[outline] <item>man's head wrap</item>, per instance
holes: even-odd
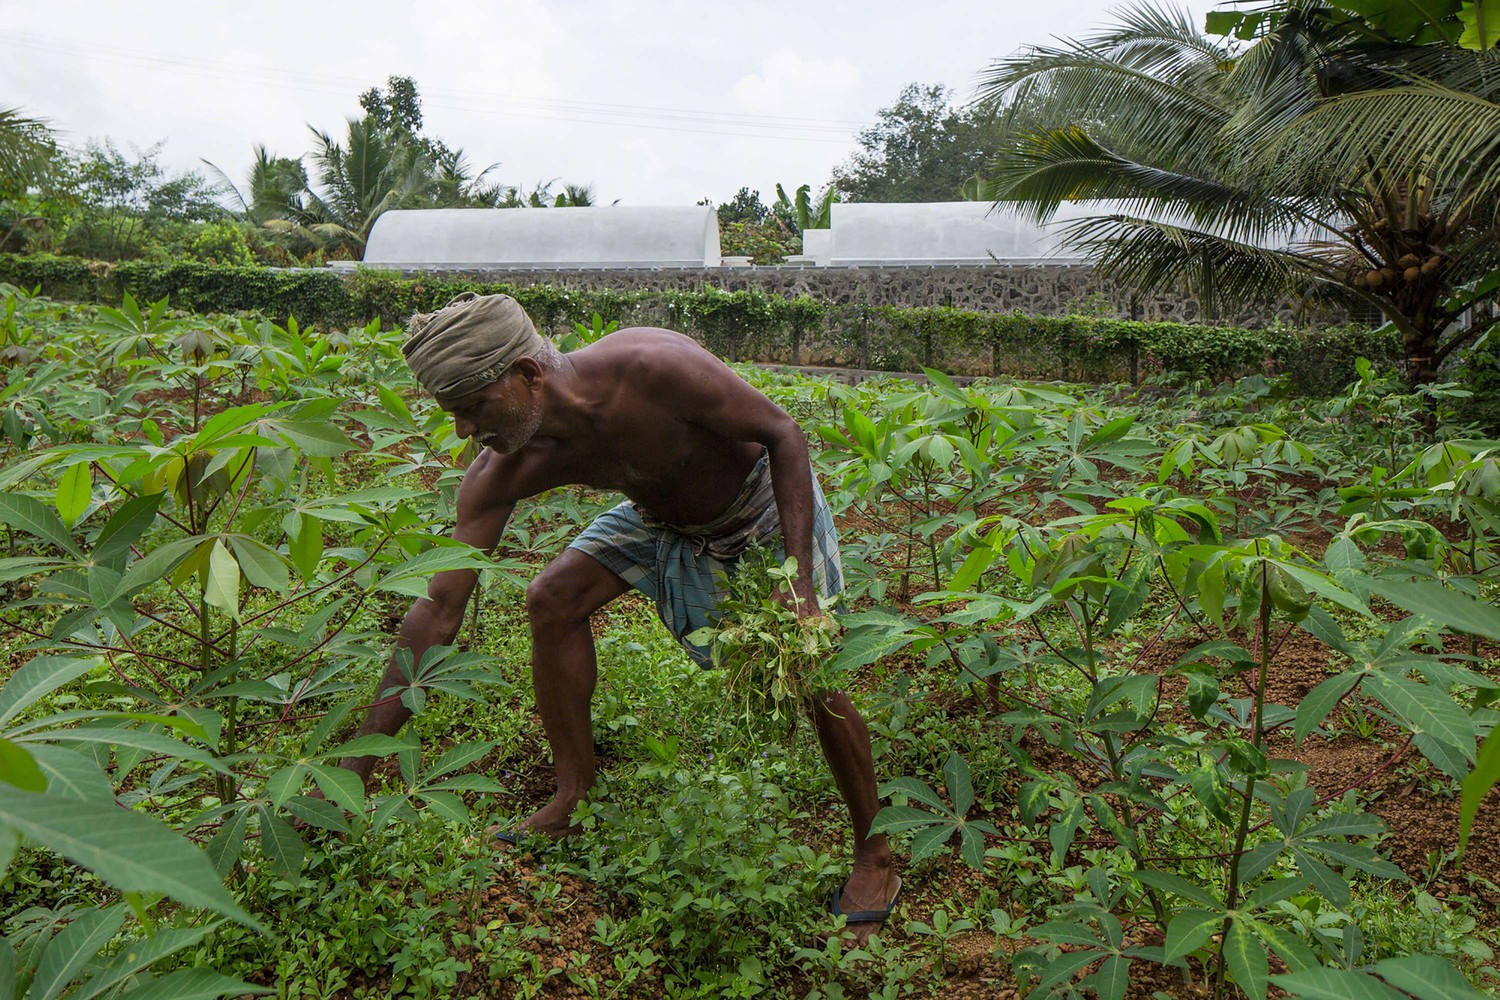
[[[523,308],[512,298],[502,294],[482,296],[465,291],[435,313],[414,314],[408,326],[409,336],[401,350],[416,379],[435,397],[459,398],[499,379],[516,359],[525,356],[535,357],[548,343],[536,330]]]

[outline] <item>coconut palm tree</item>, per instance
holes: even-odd
[[[254,154],[245,192],[241,191],[220,167],[207,160],[202,161],[218,175],[222,184],[239,204],[241,218],[256,225],[263,225],[269,221],[296,218],[305,208],[303,201],[309,179],[300,158],[279,157],[269,152],[263,144],[256,144],[253,149]]]
[[[486,179],[500,164],[495,163],[474,174],[464,150],[441,147],[434,158],[435,178],[435,201],[437,207],[460,208],[494,208],[505,197],[504,185],[487,183]]]
[[[52,131],[44,120],[25,116],[18,107],[0,108],[0,197],[11,197],[22,194],[49,170],[56,152],[56,146]]]
[[[588,207],[594,204],[592,185],[564,184],[564,189],[554,198],[553,207]]]
[[[1289,3],[1256,25],[1259,35],[1246,47],[1201,33],[1187,14],[1147,5],[1126,11],[1119,26],[1086,39],[1031,50],[992,65],[981,85],[981,100],[994,107],[1023,106],[1048,123],[1013,134],[986,171],[990,196],[1018,202],[1043,222],[1067,199],[1123,199],[1126,210],[1071,223],[1063,239],[1092,257],[1103,274],[1145,290],[1187,286],[1210,308],[1286,294],[1374,309],[1401,333],[1405,347],[1407,380],[1412,387],[1435,382],[1439,365],[1496,323],[1496,201],[1500,191],[1500,56],[1444,42],[1421,45],[1397,42],[1327,4]]]
[[[371,119],[349,119],[346,144],[341,144],[325,132],[312,129],[319,146],[313,151],[320,191],[307,190],[304,208],[284,227],[305,230],[329,246],[361,253],[371,228],[382,213],[395,208],[430,207],[437,201],[438,183],[433,163],[417,146],[381,128]]]

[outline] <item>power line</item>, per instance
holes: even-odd
[[[873,124],[863,121],[752,114],[589,101],[577,101],[433,88],[422,93],[427,107],[490,115],[713,135],[845,144],[851,141],[853,132]],[[175,54],[43,36],[27,32],[0,30],[0,43],[34,51],[68,55],[81,53],[106,61],[161,69],[222,80],[229,78],[296,91],[343,95],[369,82],[345,76],[299,70],[278,70]]]

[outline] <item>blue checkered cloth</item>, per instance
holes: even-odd
[[[721,574],[733,576],[743,552],[751,546],[775,540],[775,559],[785,559],[778,509],[770,486],[769,456],[764,451],[735,501],[713,524],[692,528],[679,528],[656,521],[629,500],[601,514],[570,543],[654,601],[660,618],[694,660],[705,667],[711,663],[708,649],[689,642],[686,637],[695,630],[715,623],[715,609],[727,594]],[[843,590],[844,583],[833,516],[814,474],[813,573],[819,596],[829,599]]]

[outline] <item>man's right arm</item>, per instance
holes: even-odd
[[[478,575],[466,569],[435,574],[429,582],[428,597],[417,599],[402,620],[396,649],[410,649],[412,665],[419,664],[431,646],[451,644],[456,636]],[[486,449],[469,467],[460,485],[453,538],[488,552],[495,548],[515,503],[500,485],[511,477],[504,475],[502,457]],[[393,655],[375,693],[375,698],[360,727],[359,735],[395,735],[412,714],[397,694],[383,696],[390,689],[404,686],[407,677],[397,657]],[[378,758],[371,756],[345,758],[340,764],[367,781]]]

